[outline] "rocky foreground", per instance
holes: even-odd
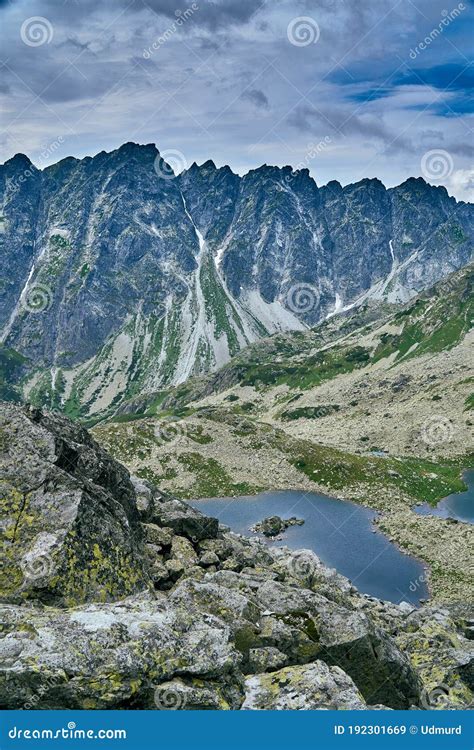
[[[244,539],[184,503],[135,478],[99,446],[83,428],[61,416],[0,403],[0,486],[2,547],[0,577],[0,709],[58,709],[265,709],[466,708],[473,702],[473,611],[463,604],[414,609],[406,603],[399,606],[360,595],[348,580],[324,566],[313,553],[270,548],[258,541]]]

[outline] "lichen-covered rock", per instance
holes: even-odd
[[[234,710],[239,709],[242,703],[242,692],[244,688],[244,679],[236,674],[232,681],[222,682],[210,679],[203,680],[195,677],[179,678],[161,684],[155,689],[154,696],[155,706],[160,710]]]
[[[473,675],[472,610],[464,604],[445,609],[391,604],[358,593],[346,578],[325,567],[313,552],[270,548],[258,540],[242,538],[144,481],[130,478],[127,471],[99,448],[86,431],[62,417],[0,403],[0,536],[1,540],[0,645],[0,708],[128,708],[162,709],[368,708],[467,708],[472,702]]]
[[[338,667],[330,667],[321,660],[308,665],[287,667],[275,672],[248,677],[246,681],[246,696],[241,710],[363,710],[368,708],[352,679]]]
[[[72,708],[76,709],[155,708],[155,690],[161,684],[177,676],[216,681],[224,692],[227,685],[233,693],[242,680],[238,673],[239,655],[232,645],[229,628],[219,619],[209,615],[205,618],[170,603],[163,593],[156,599],[143,594],[110,604],[90,604],[68,610],[27,608],[13,605],[0,605],[1,632],[5,636],[0,639],[0,708],[22,708],[41,696],[34,707],[57,709]]]
[[[48,604],[71,605],[87,601],[112,601],[144,589],[149,580],[144,559],[143,541],[135,499],[135,492],[126,469],[108,456],[83,428],[58,415],[42,414],[39,410],[0,404],[0,429],[2,440],[0,460],[1,557],[0,576],[0,595],[3,599],[18,602],[26,598],[39,599]]]
[[[160,502],[155,502],[151,519],[153,523],[163,526],[171,527],[175,533],[186,537],[192,541],[197,542],[203,539],[211,539],[217,537],[219,528],[218,519],[206,516],[185,503],[176,499],[165,499]]]
[[[272,567],[282,579],[290,581],[322,594],[331,600],[343,602],[349,594],[355,592],[355,589],[347,578],[340,574],[335,569],[325,566],[315,553],[310,550],[304,550],[292,551],[287,548],[273,549],[274,559]]]
[[[454,709],[469,706],[474,707],[474,643],[464,637],[462,630],[458,633],[448,610],[437,607],[426,607],[410,614],[401,626],[396,636],[396,641],[406,654],[419,675],[423,686],[421,702],[425,709]]]
[[[259,647],[261,648],[249,649],[248,662],[251,673],[257,673],[269,671],[274,671],[288,664],[288,657],[278,649],[274,647]]]
[[[227,572],[206,576],[202,582],[188,580],[179,584],[170,597],[171,601],[189,609],[212,613],[222,618],[232,629],[234,640],[244,659],[244,668],[250,671],[254,660],[253,652],[261,648],[273,648],[286,655],[287,663],[304,663],[319,658],[330,664],[339,666],[350,675],[368,702],[384,704],[394,708],[406,708],[420,701],[421,686],[413,667],[389,636],[373,625],[364,613],[344,608],[313,592],[275,581],[254,579],[249,576]]]
[[[282,533],[291,526],[304,524],[304,520],[293,517],[286,519],[281,518],[280,516],[275,515],[266,518],[261,521],[256,523],[252,528],[253,531],[261,533],[265,536],[271,538],[275,537]]]
[[[421,687],[415,671],[406,656],[401,653],[392,638],[377,627],[362,613],[344,608],[311,591],[268,580],[258,590],[258,599],[274,616],[305,634],[318,646],[317,655],[329,664],[338,665],[350,675],[369,703],[382,703],[394,708],[406,708],[419,702]]]

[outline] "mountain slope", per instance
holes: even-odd
[[[306,170],[263,166],[241,177],[208,161],[174,178],[154,145],[126,144],[115,151],[81,159],[68,158],[39,172],[23,154],[15,157],[0,168],[1,221],[0,226],[2,295],[0,301],[0,344],[27,358],[28,378],[23,378],[24,394],[38,403],[61,408],[72,415],[93,418],[109,412],[136,394],[179,383],[196,374],[217,369],[248,344],[278,331],[302,330],[333,314],[373,299],[397,304],[467,263],[472,256],[473,208],[450,198],[444,188],[434,188],[417,178],[388,190],[376,179],[343,187],[333,181],[320,189]]]
[[[474,467],[472,406],[474,377],[472,358],[474,336],[472,331],[474,266],[470,266],[448,278],[398,311],[384,307],[381,321],[370,306],[333,318],[311,331],[276,335],[251,346],[216,373],[190,380],[175,389],[142,397],[123,405],[116,417],[93,428],[97,439],[136,473],[184,497],[222,497],[289,488],[335,494],[375,508],[383,513],[379,525],[406,550],[431,564],[431,589],[437,597],[463,600],[468,594],[473,542],[471,526],[412,512],[414,503],[434,503],[451,493],[463,490],[462,469]]]

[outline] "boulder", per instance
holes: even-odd
[[[129,708],[156,709],[155,692],[160,685],[178,677],[218,685],[222,695],[229,694],[228,707],[236,707],[242,678],[238,670],[240,657],[232,644],[229,627],[212,615],[201,617],[198,612],[171,605],[164,593],[155,599],[148,593],[125,599],[119,603],[89,604],[67,610],[0,605],[0,629],[4,637],[0,639],[0,709],[15,709],[29,707],[55,709],[112,709]],[[240,690],[240,703],[243,698],[243,686]]]
[[[269,538],[273,538],[284,532],[288,527],[296,525],[303,525],[304,521],[295,517],[292,517],[288,519],[284,519],[276,515],[266,518],[255,524],[252,528],[253,531],[260,533]]]
[[[274,581],[267,581],[258,588],[257,598],[261,606],[265,606],[272,616],[304,634],[315,644],[317,656],[329,664],[340,666],[350,675],[368,702],[372,704],[382,703],[392,708],[403,709],[413,704],[418,705],[420,700],[421,684],[408,658],[401,653],[394,640],[371,622],[363,613],[345,608],[314,592]]]
[[[241,710],[363,710],[368,708],[352,679],[338,667],[330,667],[323,662],[317,661],[309,665],[287,667],[269,674],[258,674],[247,678],[245,685],[245,699]]]
[[[142,533],[135,501],[135,492],[127,470],[108,456],[83,428],[58,415],[44,414],[38,410],[2,404],[0,411],[0,435],[2,439],[2,450],[0,458],[0,506],[1,514],[0,537],[1,548],[0,597],[11,602],[19,602],[25,599],[38,599],[47,604],[68,606],[89,601],[113,601],[144,589],[149,583]]]
[[[437,607],[428,606],[412,612],[401,625],[395,639],[400,648],[406,653],[410,661],[419,674],[422,684],[422,706],[427,709],[456,709],[466,706],[474,706],[474,643],[466,637],[462,621],[458,623],[458,629],[452,617],[460,613],[460,607],[453,607],[451,611]],[[464,617],[468,616],[468,609],[464,605],[461,610]]]
[[[204,539],[215,539],[219,531],[219,524],[217,519],[205,515],[183,502],[175,499],[165,499],[160,502],[155,502],[151,520],[155,524],[172,528],[175,533],[186,537],[193,542],[198,542]]]

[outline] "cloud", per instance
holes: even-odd
[[[455,170],[449,179],[448,189],[459,198],[458,199],[470,202],[474,201],[474,169],[463,169]]]
[[[389,186],[415,174],[424,152],[441,146],[451,153],[461,176],[447,188],[465,194],[465,174],[470,168],[472,106],[467,98],[473,72],[465,67],[471,44],[468,28],[474,12],[468,9],[414,61],[409,52],[439,23],[446,0],[364,0],[363,4],[329,0],[196,0],[196,9],[179,25],[177,11],[192,8],[192,0],[18,0],[10,3],[0,0],[0,13],[5,31],[2,57],[8,61],[2,72],[3,133],[1,140],[3,160],[22,150],[34,159],[61,134],[61,148],[52,155],[51,162],[68,155],[80,156],[114,148],[127,141],[154,142],[161,148],[182,150],[188,162],[212,160],[242,173],[264,162],[283,165],[306,162],[309,141],[317,142],[329,135],[332,142],[308,165],[320,184],[333,178],[345,183],[367,176],[378,176]],[[21,41],[20,28],[27,17],[44,15],[55,29],[52,41],[34,48]],[[291,44],[286,31],[291,20],[301,16],[310,16],[320,27],[318,42],[301,47]]]
[[[395,150],[402,148],[410,150],[412,147],[410,141],[406,138],[401,136],[385,125],[381,118],[367,113],[359,114],[342,107],[334,107],[323,106],[320,110],[304,104],[294,110],[288,119],[289,123],[302,132],[314,133],[316,129],[320,132],[321,128],[332,134],[337,133],[342,137],[355,136],[361,136],[365,138],[375,138]]]
[[[258,89],[251,89],[245,91],[242,95],[242,99],[246,100],[252,103],[256,108],[268,110],[270,107],[268,99],[264,92]]]
[[[261,0],[209,0],[205,2],[197,0],[195,4],[199,6],[192,20],[193,24],[200,26],[205,26],[213,30],[231,25],[236,25],[245,23],[264,6]],[[132,10],[139,11],[150,9],[159,14],[174,19],[188,7],[192,6],[191,0],[185,0],[181,2],[175,2],[171,0],[134,0],[131,5],[127,1],[126,5]]]

